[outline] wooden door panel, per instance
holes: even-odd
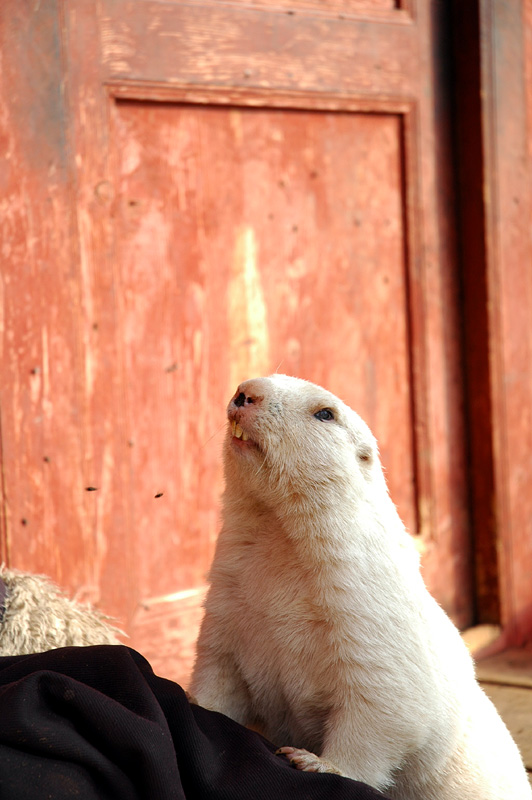
[[[164,3],[153,0],[106,0],[101,33],[102,77],[109,82],[140,82],[145,89],[158,87],[162,96],[177,86],[206,86],[229,90],[239,87],[252,90],[265,89],[269,91],[268,104],[273,101],[273,95],[281,91],[318,92],[330,95],[331,101],[340,92],[369,97],[375,102],[377,97],[410,99],[418,92],[421,76],[418,69],[426,67],[418,29],[409,13],[403,10],[388,11],[379,23],[360,16],[339,19],[337,14],[296,13],[262,7],[236,7],[223,3]]]
[[[166,573],[154,569],[155,580],[141,583],[152,594],[178,588],[170,567],[177,537],[195,548],[216,538],[220,448],[225,405],[241,379],[279,369],[328,385],[361,413],[379,437],[383,461],[389,471],[392,493],[413,533],[416,529],[409,380],[410,374],[402,208],[400,123],[396,116],[137,104],[118,103],[113,137],[118,155],[117,237],[122,288],[134,477],[140,481],[134,497],[149,499],[149,510],[140,526],[149,530],[154,512],[175,533],[167,538]],[[155,507],[150,498],[163,486],[167,494]],[[169,518],[159,516],[163,507],[173,509]],[[174,561],[189,568],[190,557]]]

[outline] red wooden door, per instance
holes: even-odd
[[[221,476],[220,454],[225,405],[240,380],[278,370],[320,382],[349,402],[368,422],[378,437],[393,499],[422,551],[426,582],[461,626],[471,622],[470,558],[467,526],[458,317],[448,103],[438,4],[352,0],[282,4],[209,2],[194,4],[119,0],[81,0],[38,12],[45,44],[62,43],[49,77],[64,116],[50,131],[48,168],[30,161],[31,132],[12,142],[35,198],[51,197],[52,217],[39,208],[36,222],[51,250],[33,256],[39,280],[31,286],[15,257],[6,290],[10,329],[3,368],[13,400],[3,398],[7,557],[15,566],[44,570],[119,617],[131,639],[160,672],[186,682],[209,562],[217,533]],[[29,17],[15,19],[18,41],[36,34]],[[57,265],[44,276],[42,262],[57,254]],[[51,114],[54,98],[48,98],[43,117]],[[20,120],[12,119],[8,129],[17,133]],[[29,92],[21,75],[10,76]]]

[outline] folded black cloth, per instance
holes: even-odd
[[[5,800],[108,800],[285,800],[326,800],[382,800],[383,794],[362,784],[336,775],[298,772],[284,758],[275,755],[276,746],[224,716],[189,703],[181,686],[155,675],[147,661],[135,651],[123,646],[80,647],[70,647],[32,655],[0,658],[0,799]]]

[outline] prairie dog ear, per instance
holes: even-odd
[[[370,445],[363,443],[358,445],[357,450],[357,457],[363,464],[370,465],[373,461],[373,451]]]

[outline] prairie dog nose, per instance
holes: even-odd
[[[234,404],[238,407],[239,407],[243,406],[246,400],[246,398],[245,393],[241,392],[235,397],[234,402]]]
[[[259,393],[258,389],[259,387],[254,385],[254,381],[250,380],[240,384],[231,402],[231,404],[239,408],[246,406],[255,404],[256,405],[260,404],[264,398],[264,394]]]

